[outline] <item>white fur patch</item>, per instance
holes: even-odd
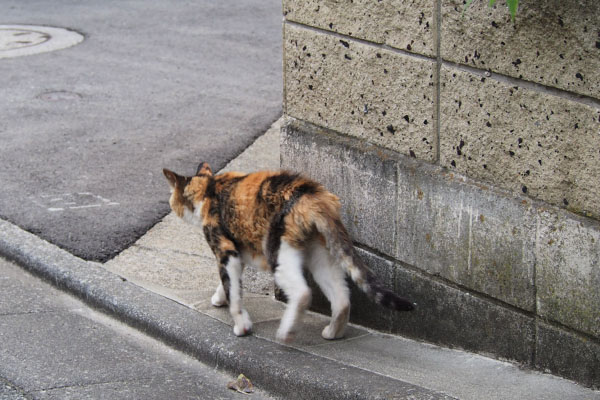
[[[310,300],[310,290],[307,285],[303,275],[303,252],[293,247],[282,239],[279,250],[278,259],[278,265],[275,274],[275,279],[280,288],[282,289],[288,298],[288,303],[277,332],[277,339],[286,342],[290,340],[293,335],[294,330]]]
[[[309,257],[307,261],[307,265],[314,279],[330,302],[332,311],[332,318],[330,324],[323,329],[322,334],[323,338],[328,339],[334,339],[343,337],[348,318],[350,306],[349,293],[345,278],[346,274],[338,264],[334,262],[327,249],[317,242],[314,242],[309,248]]]
[[[242,307],[241,286],[241,282],[242,266],[239,258],[235,257],[230,257],[228,262],[225,268],[230,279],[229,302],[229,310],[234,322],[234,333],[238,336],[249,334],[252,328],[252,323],[248,314]]]
[[[219,284],[215,292],[211,298],[211,304],[216,307],[220,307],[225,305],[227,304],[227,300],[225,292],[222,283],[219,283]]]
[[[199,203],[195,205],[195,209],[192,213],[188,208],[184,208],[184,212],[182,218],[184,221],[190,224],[198,226],[202,226],[202,216],[201,212],[202,210],[203,202],[199,202]]]

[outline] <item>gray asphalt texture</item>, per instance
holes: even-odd
[[[38,1],[0,0],[1,23],[41,25],[64,27],[85,34],[85,41],[73,47],[48,53],[0,60],[0,184],[0,216],[86,260],[106,261],[130,245],[168,212],[168,187],[162,173],[163,166],[183,173],[192,174],[200,161],[209,161],[217,171],[243,150],[281,115],[282,84],[281,67],[281,2],[275,0],[174,2],[133,0],[125,1]]]

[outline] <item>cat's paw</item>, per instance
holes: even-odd
[[[240,336],[244,336],[250,334],[252,330],[252,322],[250,319],[249,315],[246,310],[242,310],[240,316],[236,319],[233,330],[235,335],[239,337]]]
[[[330,325],[328,325],[323,329],[322,333],[322,337],[327,340],[331,340],[338,339],[344,337],[344,331],[336,333],[334,327]]]

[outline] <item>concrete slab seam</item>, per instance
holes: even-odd
[[[209,259],[212,261],[213,259],[212,257],[208,257],[205,255],[191,252],[187,252],[176,250],[168,250],[168,251],[179,254],[195,257]],[[136,244],[135,244],[131,247],[139,248],[137,249],[150,251],[154,249],[152,248],[147,246]]]

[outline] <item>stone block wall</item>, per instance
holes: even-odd
[[[477,0],[464,13],[462,0],[382,0],[312,1],[284,0],[284,111],[288,121],[282,131],[282,167],[300,171],[320,181],[342,198],[344,219],[363,258],[382,276],[388,286],[420,303],[417,312],[396,314],[374,308],[355,291],[352,320],[380,329],[454,347],[480,352],[564,376],[600,388],[600,3],[595,0],[523,0],[514,24],[501,1],[494,9]],[[328,307],[317,296],[314,307],[324,310]]]

